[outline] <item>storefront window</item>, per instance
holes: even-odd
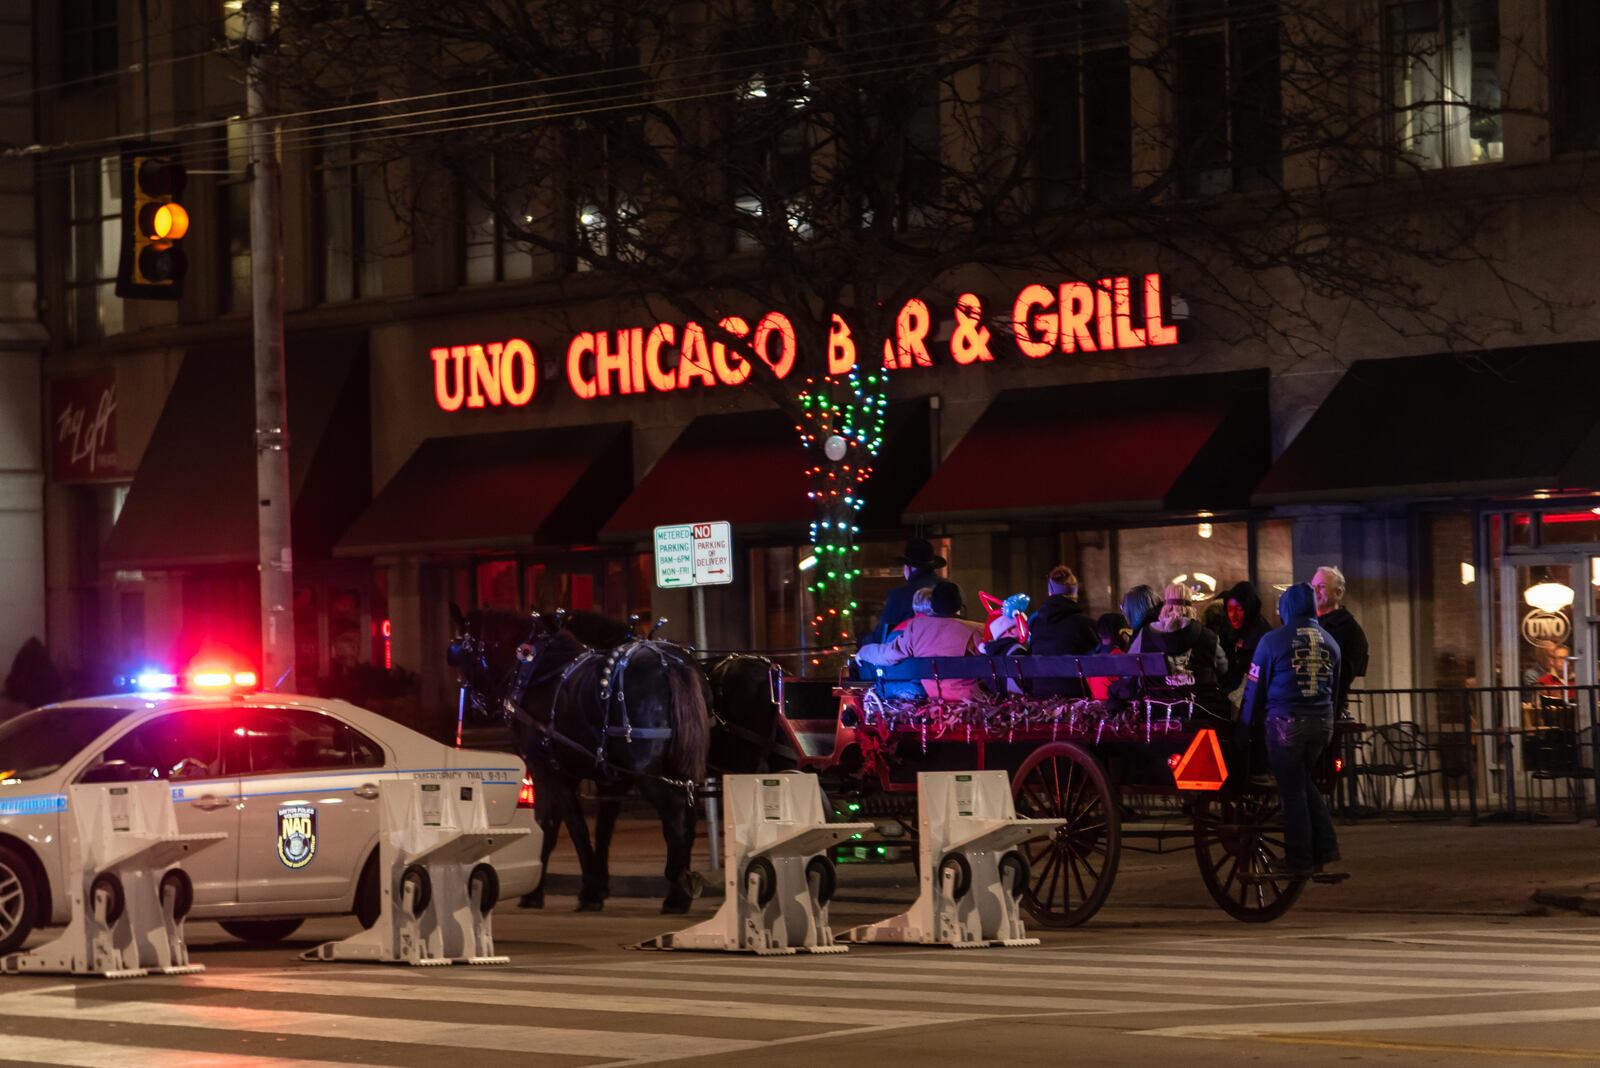
[[[1478,652],[1480,645],[1478,597],[1478,572],[1475,564],[1472,514],[1464,513],[1426,513],[1419,517],[1418,540],[1421,552],[1415,620],[1417,639],[1419,684],[1424,687],[1478,686],[1479,682]]]
[[[857,602],[856,623],[858,632],[864,632],[874,626],[881,615],[885,599],[889,591],[905,581],[903,567],[895,559],[905,552],[904,540],[864,542],[860,545],[861,575],[857,583]],[[953,556],[951,538],[930,538],[934,553],[945,558],[948,566],[941,574],[961,582],[970,607],[977,604],[976,589],[967,589],[968,582],[962,582],[959,563]],[[804,565],[810,553],[802,550],[797,567]]]
[[[1256,570],[1257,590],[1262,599],[1265,614],[1270,618],[1276,617],[1276,604],[1280,593],[1296,581],[1309,581],[1312,575],[1295,576],[1293,560],[1293,520],[1269,520],[1256,522],[1257,551]]]
[[[1600,514],[1588,509],[1578,511],[1545,513],[1540,517],[1539,541],[1542,546],[1600,542]]]
[[[516,560],[495,560],[478,563],[476,571],[476,581],[477,589],[476,606],[482,609],[491,609],[515,612],[519,610]]]
[[[1201,519],[1193,523],[1118,531],[1118,589],[1123,592],[1136,585],[1147,584],[1159,591],[1169,584],[1185,585],[1194,597],[1206,601],[1249,576],[1248,528],[1246,523],[1219,523]]]
[[[800,602],[804,595],[806,573],[797,568],[802,553],[809,555],[809,547],[799,550],[792,547],[763,547],[750,550],[752,647],[754,651],[763,652],[798,650],[803,645]]]

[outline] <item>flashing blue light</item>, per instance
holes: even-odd
[[[134,676],[132,680],[136,691],[146,693],[161,692],[176,689],[178,685],[178,677],[174,674],[152,670],[145,670]]]

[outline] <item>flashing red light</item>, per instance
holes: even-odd
[[[1170,769],[1176,769],[1179,764],[1182,760],[1182,754],[1178,753],[1174,753],[1168,756],[1167,762]]]
[[[258,684],[258,675],[252,671],[238,671],[232,672],[219,669],[206,669],[193,672],[186,679],[191,689],[203,690],[252,689]]]
[[[516,805],[517,809],[535,809],[535,790],[531,776],[525,774],[521,782]]]
[[[388,638],[392,637],[392,625],[390,620],[384,619],[380,626],[380,633],[384,638]]]
[[[1333,760],[1333,769],[1335,774],[1341,773],[1345,764],[1341,757],[1335,757]]]

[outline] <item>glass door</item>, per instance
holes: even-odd
[[[1522,701],[1512,703],[1511,713],[1520,713],[1514,726],[1572,726],[1554,721],[1570,716],[1578,687],[1595,685],[1597,637],[1600,620],[1600,555],[1570,551],[1558,554],[1508,555],[1502,564],[1501,635],[1501,677],[1505,686],[1523,688]]]

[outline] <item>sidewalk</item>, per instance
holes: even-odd
[[[1339,828],[1342,850],[1351,879],[1338,887],[1313,886],[1298,908],[1308,910],[1526,915],[1544,908],[1600,912],[1600,829],[1590,824],[1470,826],[1425,823],[1372,823]],[[1136,852],[1125,844],[1109,907],[1215,908],[1200,881],[1191,847],[1178,838],[1161,854]],[[663,897],[665,849],[657,822],[627,818],[619,824],[612,850],[612,890],[617,897]],[[913,897],[917,880],[910,863],[840,865],[840,899]],[[550,864],[549,893],[576,894],[579,879],[576,858],[564,833]],[[694,868],[704,873],[711,868],[702,827],[694,852]],[[708,887],[708,893],[721,894],[719,884]]]

